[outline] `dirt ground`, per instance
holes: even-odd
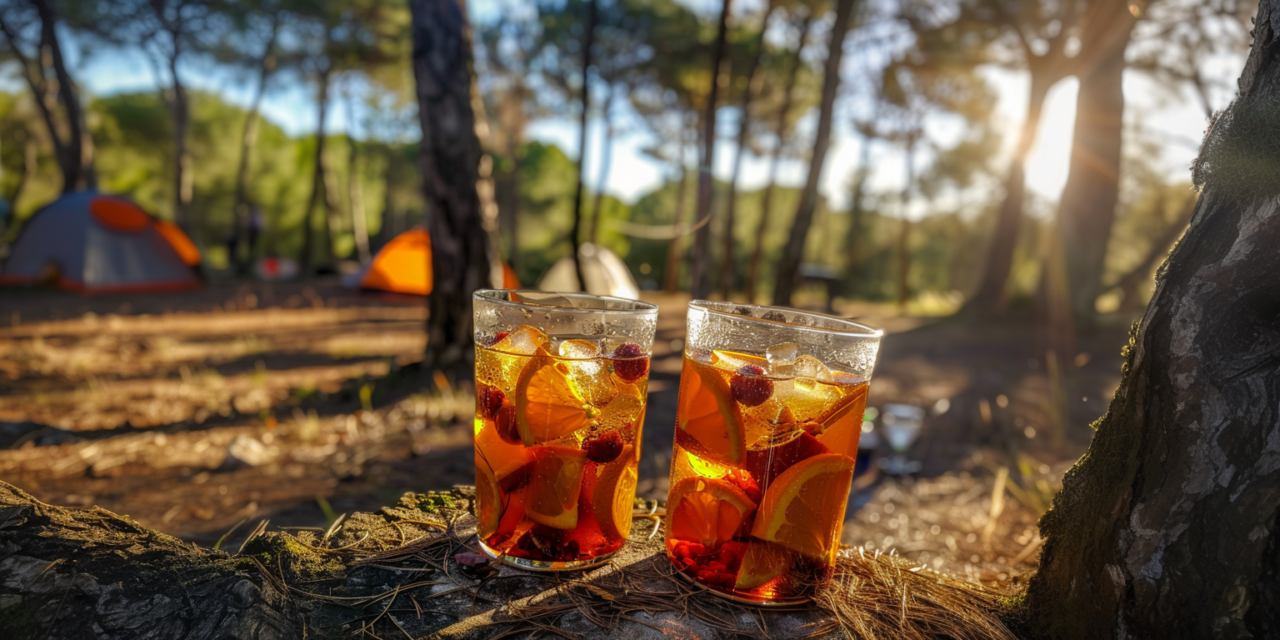
[[[53,504],[100,507],[133,516],[143,524],[201,544],[235,546],[263,518],[274,527],[323,526],[342,512],[378,509],[406,491],[439,489],[473,482],[470,425],[473,401],[471,380],[423,379],[410,365],[423,350],[424,303],[421,298],[351,292],[330,284],[254,284],[212,286],[199,292],[142,296],[83,296],[53,292],[0,290],[0,477]],[[1113,318],[1080,340],[1077,357],[1059,365],[1047,359],[1036,326],[1025,319],[971,324],[900,315],[893,307],[848,304],[837,311],[888,331],[873,381],[869,406],[901,401],[930,409],[924,432],[908,454],[924,466],[915,477],[889,477],[874,469],[858,478],[846,518],[844,543],[892,553],[990,585],[1014,586],[1034,563],[1040,542],[1034,526],[1064,472],[1089,443],[1090,423],[1104,412],[1119,378],[1120,354],[1130,319]],[[638,492],[645,498],[665,497],[687,296],[645,295],[660,306]]]

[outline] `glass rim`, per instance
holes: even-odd
[[[739,321],[746,321],[766,326],[772,326],[794,330],[864,339],[879,339],[884,337],[884,330],[875,328],[847,319],[827,314],[784,307],[703,300],[694,300],[689,302],[688,306],[716,316]],[[849,330],[834,329],[801,325],[735,313],[731,310],[726,310],[720,307],[743,307],[755,310],[773,310],[817,318],[847,326]]]
[[[473,300],[486,303],[517,308],[552,310],[562,313],[607,314],[616,315],[632,315],[636,316],[657,315],[658,306],[652,303],[611,296],[604,296],[578,292],[559,292],[528,289],[481,289],[474,292]],[[564,296],[571,299],[575,297],[603,300],[631,306],[634,308],[607,309],[574,307],[547,303],[514,301],[504,297],[510,294],[539,294]]]

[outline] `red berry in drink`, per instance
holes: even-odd
[[[495,418],[499,410],[506,401],[506,397],[504,392],[496,387],[483,383],[477,383],[477,391],[476,395],[477,405],[483,418],[491,420]]]
[[[733,374],[730,385],[731,395],[740,404],[750,407],[761,405],[771,397],[773,389],[772,381],[763,377],[764,371],[761,367],[748,364],[741,367]]]
[[[510,335],[510,332],[500,332],[490,337],[485,340],[486,345],[491,347],[497,344]]]
[[[588,460],[600,464],[608,463],[617,459],[622,452],[624,445],[621,435],[615,430],[611,430],[583,441],[582,445]]]
[[[612,356],[614,363],[614,372],[621,379],[627,382],[634,382],[642,378],[648,373],[649,365],[649,360],[645,355],[643,349],[637,343],[625,343],[616,348]]]
[[[502,405],[496,414],[495,421],[497,433],[502,440],[510,444],[515,444],[521,442],[519,431],[517,424],[515,406],[509,403]]]

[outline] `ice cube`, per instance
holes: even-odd
[[[769,364],[769,374],[773,376],[781,376],[785,377],[793,375],[794,366],[798,353],[798,345],[794,343],[782,343],[771,347],[766,350],[766,358]]]
[[[568,370],[569,382],[584,401],[595,407],[603,407],[609,404],[618,393],[610,371],[601,355],[600,349],[595,343],[579,339],[571,339],[560,343],[558,350]]]
[[[551,342],[548,336],[541,330],[530,325],[521,325],[512,331],[495,346],[497,350],[509,353],[525,355],[534,355],[540,348],[546,350]]]
[[[834,382],[833,374],[823,363],[813,356],[803,355],[796,359],[792,369],[795,377],[796,386],[808,391],[819,382],[830,384]]]

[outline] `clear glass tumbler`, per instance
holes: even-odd
[[[476,412],[474,424],[478,530],[484,552],[511,565],[537,570],[581,569],[598,564],[620,549],[629,535],[637,476],[652,341],[656,329],[657,307],[643,302],[582,294],[529,291],[483,290],[474,294],[476,357]]]
[[[764,604],[787,604],[806,599],[836,557],[855,462],[869,384],[882,332],[843,319],[788,309],[702,301],[690,302],[667,507],[666,551],[671,561],[685,576],[731,599]]]

